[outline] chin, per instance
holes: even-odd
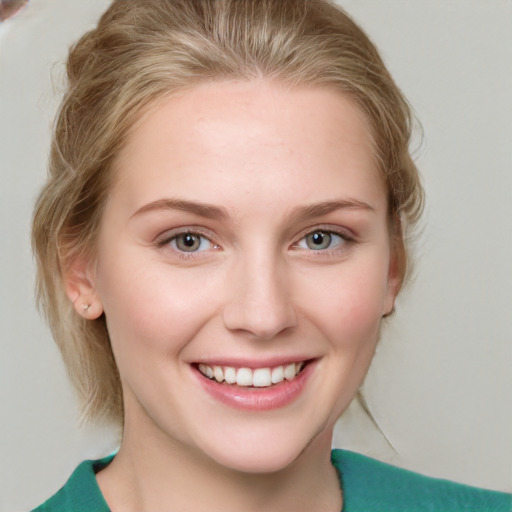
[[[293,428],[284,434],[275,432],[269,435],[255,432],[248,436],[231,437],[228,448],[221,451],[217,448],[224,443],[215,444],[205,451],[215,463],[236,472],[258,474],[267,474],[279,472],[288,468],[307,453],[315,451],[319,445],[325,446],[330,454],[331,437],[325,432],[307,435],[298,433],[294,434]],[[326,443],[322,439],[327,439]]]
[[[276,473],[284,470],[294,463],[296,459],[300,456],[303,450],[296,450],[292,452],[285,452],[281,450],[248,450],[241,453],[233,453],[219,457],[215,457],[215,462],[230,470],[241,473],[254,474],[267,474]]]

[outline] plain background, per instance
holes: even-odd
[[[347,0],[341,2],[375,41],[395,78],[414,107],[426,135],[417,155],[428,198],[423,232],[417,246],[416,279],[399,299],[396,316],[388,323],[363,391],[381,432],[355,402],[341,419],[334,443],[426,474],[512,492],[512,19],[511,0]],[[58,353],[33,303],[34,270],[29,245],[30,216],[37,192],[43,182],[52,121],[61,90],[62,66],[69,44],[95,22],[108,0],[32,0],[22,13],[0,25],[0,324],[1,328],[0,391],[2,418],[0,425],[0,511],[25,510],[40,503],[61,486],[77,463],[85,458],[103,456],[115,448],[115,434],[105,427],[79,427],[79,414]]]

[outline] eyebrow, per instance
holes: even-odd
[[[132,218],[138,215],[157,210],[178,210],[195,214],[202,217],[209,218],[217,220],[221,220],[225,219],[229,216],[227,210],[224,208],[204,203],[178,199],[166,198],[149,203],[143,206],[132,215]]]
[[[205,203],[171,198],[165,198],[144,205],[133,214],[132,218],[141,214],[157,210],[178,210],[190,213],[206,218],[217,220],[225,220],[229,217],[229,213],[225,208]],[[340,200],[325,201],[304,206],[300,206],[292,210],[290,217],[302,221],[326,215],[335,211],[344,209],[357,210],[376,211],[371,205],[363,201],[352,199],[342,199]]]
[[[363,210],[372,212],[376,211],[374,207],[367,203],[359,200],[351,199],[343,199],[341,200],[326,201],[299,207],[293,210],[291,216],[301,221],[309,219],[323,216],[338,210],[342,210],[346,209],[351,210]]]

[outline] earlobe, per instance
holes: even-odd
[[[73,260],[64,273],[64,280],[66,293],[78,314],[86,319],[92,320],[98,318],[103,312],[103,307],[95,287],[95,274],[89,263],[83,258],[78,257]]]

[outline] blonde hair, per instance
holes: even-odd
[[[146,107],[158,98],[203,81],[265,77],[294,86],[316,85],[334,88],[350,96],[366,115],[375,145],[376,156],[388,192],[389,212],[400,257],[400,274],[405,279],[408,264],[403,248],[404,226],[413,226],[421,214],[423,195],[418,173],[409,153],[411,114],[408,105],[386,69],[375,47],[364,33],[342,10],[326,0],[116,0],[101,18],[97,27],[84,35],[71,49],[67,63],[68,88],[58,115],[51,150],[48,180],[37,202],[34,218],[32,239],[37,262],[37,297],[49,323],[87,417],[98,419],[103,416],[122,423],[122,389],[111,347],[104,317],[91,321],[83,319],[74,309],[64,290],[63,274],[76,256],[94,257],[95,242],[104,204],[113,180],[113,163],[124,144],[130,129]]]

